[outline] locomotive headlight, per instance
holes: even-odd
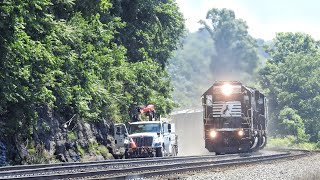
[[[229,84],[224,84],[222,87],[222,93],[227,96],[231,95],[233,91],[233,87]]]
[[[210,133],[210,135],[213,139],[214,138],[217,136],[217,132],[214,130],[213,129]]]
[[[244,135],[244,131],[243,130],[239,130],[238,133],[239,136],[243,136]]]

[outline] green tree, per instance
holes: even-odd
[[[172,90],[166,67],[173,50],[177,49],[180,37],[184,34],[185,30],[183,17],[174,0],[159,1],[149,0],[112,0],[113,8],[109,11],[112,16],[120,17],[122,21],[126,24],[124,28],[119,28],[118,32],[115,36],[115,43],[123,45],[127,50],[126,56],[127,61],[131,63],[126,72],[131,72],[135,75],[129,75],[134,79],[125,80],[124,87],[124,94],[130,94],[127,106],[121,109],[131,109],[136,105],[144,105],[150,103],[155,104],[158,112],[166,114],[172,110],[174,103],[170,100]]]
[[[281,113],[286,112],[288,107],[294,109],[295,114],[301,118],[307,134],[311,135],[311,140],[316,140],[320,126],[318,118],[320,112],[317,107],[320,102],[319,94],[318,91],[320,83],[318,79],[319,73],[320,58],[315,41],[308,35],[299,33],[279,33],[273,41],[274,43],[268,47],[270,52],[271,58],[266,65],[260,72],[261,85],[266,91],[268,95],[271,119],[270,129],[275,133],[284,134],[284,133],[281,129],[283,122],[283,118],[279,118]],[[299,125],[300,130],[301,138],[303,135],[303,126]],[[292,121],[287,121],[287,125],[292,124]]]
[[[179,38],[184,34],[185,29],[183,16],[174,0],[157,1],[151,0],[112,0],[113,8],[110,13],[115,16],[120,17],[122,21],[127,25],[123,28],[119,29],[119,33],[116,37],[117,42],[124,45],[127,50],[127,57],[130,62],[139,62],[151,59],[151,60],[159,63],[163,69],[166,67],[168,60],[171,56],[173,50],[176,50],[179,42]]]
[[[172,50],[176,48],[178,41],[184,30],[183,19],[174,1],[158,2],[137,1],[131,14],[133,18],[132,23],[124,18],[127,14],[121,11],[117,11],[120,5],[128,9],[131,1],[120,1],[96,0],[92,1],[86,0],[33,0],[17,1],[9,0],[1,3],[0,10],[0,51],[0,81],[1,85],[0,90],[0,117],[5,123],[9,130],[7,134],[22,133],[31,131],[37,120],[37,111],[44,105],[68,120],[75,115],[88,120],[98,120],[103,118],[118,121],[128,120],[129,116],[128,110],[132,104],[154,103],[162,114],[168,113],[172,109],[173,103],[170,99],[171,88],[169,78],[164,68]],[[136,41],[137,46],[128,46],[132,42],[121,41],[121,37],[131,41],[138,37],[146,39],[140,45],[141,39]],[[139,53],[139,60],[133,60],[134,55],[127,53],[127,47],[130,51]],[[135,30],[133,35],[131,31],[131,27]],[[139,12],[142,8],[145,12]],[[152,11],[148,11],[150,7]]]
[[[308,35],[301,33],[277,33],[277,37],[273,40],[272,45],[267,47],[266,51],[272,58],[270,62],[276,63],[280,63],[284,61],[284,58],[291,54],[299,53],[308,54],[314,54],[317,50],[317,45],[315,40],[309,35]]]
[[[53,69],[57,62],[54,56],[46,50],[46,46],[43,42],[46,36],[52,32],[54,22],[52,17],[47,13],[50,2],[46,0],[40,0],[38,1],[6,1],[1,4],[0,27],[2,32],[0,39],[1,43],[0,82],[2,85],[0,89],[0,111],[1,119],[10,127],[13,132],[16,132],[28,130],[28,126],[32,126],[32,120],[36,118],[36,108],[44,103],[49,105],[53,105],[54,98],[50,89],[51,83],[53,79]]]
[[[280,128],[282,130],[281,134],[288,135],[293,135],[297,137],[298,142],[305,142],[309,140],[310,136],[305,134],[305,128],[304,123],[302,119],[297,113],[297,111],[293,109],[288,107],[284,107],[280,112],[279,114]]]
[[[215,49],[215,54],[212,58],[211,64],[211,68],[213,72],[213,76],[217,79],[223,79],[244,80],[250,78],[256,68],[259,59],[257,53],[257,48],[256,41],[249,35],[247,31],[248,27],[244,21],[240,19],[235,19],[235,14],[232,10],[224,9],[215,9],[215,8],[208,11],[206,19],[211,22],[210,24],[203,20],[199,22],[204,25],[204,29],[208,31],[213,41]]]

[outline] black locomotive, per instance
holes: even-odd
[[[249,152],[259,150],[265,146],[267,141],[267,134],[266,130],[267,126],[267,110],[266,97],[259,91],[257,89],[248,87],[237,81],[217,81],[203,94],[202,99],[203,109],[204,116],[203,116],[205,143],[205,148],[212,152],[216,152],[216,154]]]

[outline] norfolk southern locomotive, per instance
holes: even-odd
[[[251,152],[262,148],[266,145],[267,137],[266,129],[267,123],[267,109],[266,98],[261,92],[256,89],[245,86],[240,82],[236,81],[217,81],[203,94],[202,101],[204,112],[203,124],[204,123],[205,148],[212,152],[216,152],[216,154],[232,153]]]

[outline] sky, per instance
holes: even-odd
[[[197,22],[201,19],[204,20],[209,9],[214,8],[225,8],[233,10],[237,18],[243,19],[249,27],[248,31],[250,35],[256,38],[261,38],[265,40],[270,40],[275,37],[276,32],[302,32],[311,35],[315,40],[320,40],[320,0],[176,0],[177,3],[186,20],[186,25],[190,32],[196,32],[201,25]]]

